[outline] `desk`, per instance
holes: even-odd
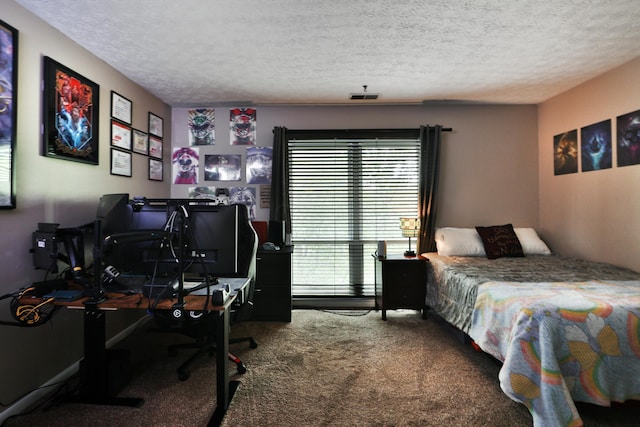
[[[119,293],[107,293],[104,300],[96,304],[86,297],[75,301],[56,301],[54,304],[74,309],[84,309],[84,363],[91,382],[82,386],[78,401],[95,404],[130,406],[141,406],[143,399],[111,397],[109,392],[107,378],[107,358],[105,328],[106,312],[124,309],[141,309],[145,310],[154,305],[156,310],[161,309],[171,310],[178,301],[177,299],[150,300],[141,294],[126,295]],[[231,294],[223,306],[212,305],[207,295],[185,295],[183,310],[205,310],[217,313],[216,334],[216,408],[209,422],[209,426],[220,425],[239,382],[229,380],[229,363],[227,355],[229,348],[229,312],[231,306],[249,283],[248,278],[237,278],[233,279],[219,279],[223,283],[230,283]],[[33,304],[33,297],[22,297],[21,302]]]

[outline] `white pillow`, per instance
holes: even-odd
[[[475,228],[465,228],[445,227],[436,229],[435,238],[438,254],[444,256],[487,256],[481,239]]]
[[[550,255],[551,252],[547,245],[541,240],[536,231],[532,228],[514,228],[514,230],[522,247],[524,255]]]
[[[437,247],[438,254],[444,256],[486,256],[486,254],[483,243],[475,228],[466,228],[445,227],[436,229],[435,239]],[[525,255],[548,255],[552,253],[547,246],[539,237],[536,231],[532,228],[513,228],[519,240]]]

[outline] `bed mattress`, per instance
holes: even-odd
[[[479,285],[489,281],[512,282],[579,282],[593,280],[639,280],[640,276],[637,272],[605,263],[594,262],[557,255],[530,255],[523,257],[489,259],[482,257],[441,256],[434,252],[426,254],[431,266],[427,286],[426,304],[451,324],[468,334],[471,326],[473,311]]]

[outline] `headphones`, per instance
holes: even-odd
[[[13,297],[10,303],[11,313],[15,320],[17,320],[19,326],[36,326],[47,321],[51,318],[57,307],[48,304],[53,302],[56,298],[48,298],[36,305],[30,304],[21,304],[20,299],[29,292],[36,290],[36,287],[29,287],[22,291],[17,295]]]

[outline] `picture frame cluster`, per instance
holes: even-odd
[[[163,151],[163,128],[164,122],[163,118],[151,112],[148,113],[147,131],[132,127],[132,118],[133,102],[112,89],[111,94],[111,153],[110,174],[119,176],[132,177],[132,158],[134,154],[140,154],[148,157],[148,179],[154,181],[163,181],[163,163],[162,159]]]

